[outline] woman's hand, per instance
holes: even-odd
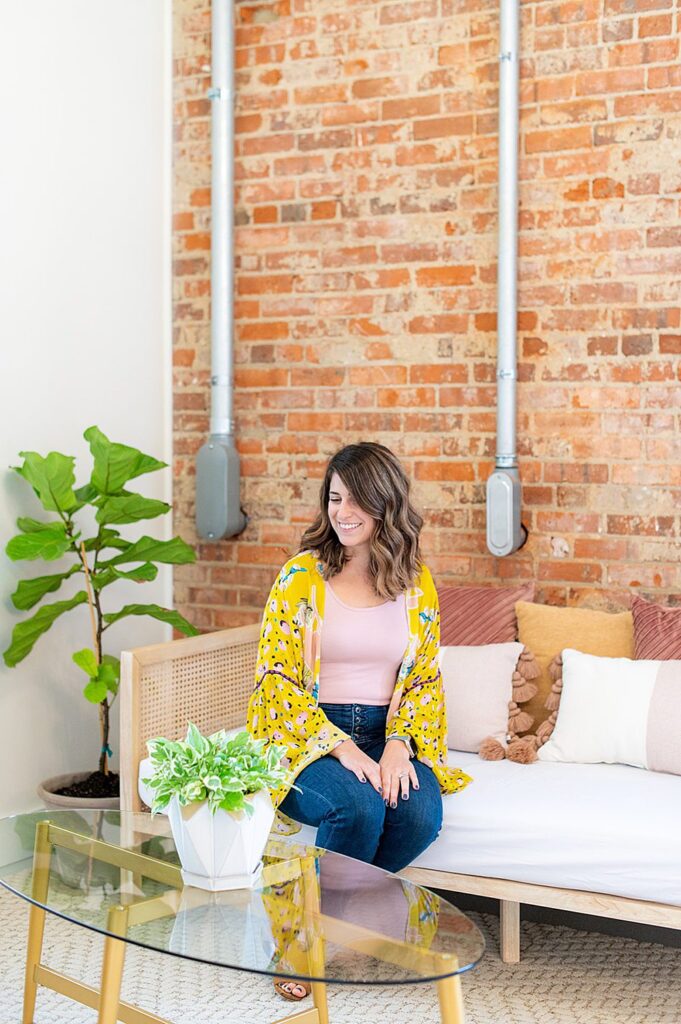
[[[354,773],[361,782],[369,781],[379,794],[383,795],[381,783],[381,771],[378,764],[360,749],[350,738],[342,742],[330,751],[330,755],[338,759],[343,766]]]
[[[381,776],[384,799],[392,808],[397,807],[397,801],[400,796],[405,800],[409,798],[409,787],[411,782],[415,789],[419,789],[418,778],[409,756],[409,751],[406,743],[398,739],[389,739],[386,743],[384,751],[379,764]]]

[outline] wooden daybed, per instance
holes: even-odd
[[[140,810],[144,807],[138,793],[138,763],[147,756],[146,741],[153,736],[182,737],[190,720],[206,733],[244,725],[248,700],[252,691],[260,626],[254,624],[127,651],[122,654],[121,704],[121,809]],[[494,898],[500,901],[501,955],[504,962],[520,961],[520,907],[522,903],[677,929],[681,929],[681,906],[607,894],[447,871],[413,867],[404,870],[403,875],[430,888]]]

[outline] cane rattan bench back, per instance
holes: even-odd
[[[190,720],[205,734],[245,724],[248,701],[253,690],[259,633],[259,624],[236,628],[123,652],[121,660],[121,734],[119,747],[121,755],[121,810],[139,810],[142,806],[137,790],[139,763],[147,754],[146,741],[154,737],[183,738]]]

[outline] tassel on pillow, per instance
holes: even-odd
[[[506,756],[506,752],[503,746],[498,740],[493,737],[489,737],[482,741],[479,751],[479,755],[482,759],[492,761],[497,761],[502,759]]]
[[[541,669],[532,652],[525,647],[519,658],[517,669],[520,674],[524,679],[529,680],[537,678],[541,675]]]
[[[531,716],[522,710],[518,705],[532,699],[538,691],[538,687],[530,681],[538,677],[541,673],[540,667],[531,651],[524,647],[519,657],[512,679],[512,699],[509,703],[508,738],[510,742],[517,738],[517,733],[526,731],[532,727],[534,720]],[[502,760],[506,755],[506,750],[500,742],[492,737],[487,737],[482,743],[479,750],[479,756],[485,760]]]
[[[549,666],[548,670],[553,682],[552,688],[545,701],[545,706],[549,711],[557,713],[560,705],[560,701],[563,685],[562,675],[563,667],[562,654],[558,654],[553,660]]]
[[[534,683],[526,681],[517,669],[513,674],[513,699],[516,703],[528,701],[538,693],[538,688]]]
[[[545,706],[551,713],[548,719],[539,726],[533,736],[516,737],[510,741],[506,753],[508,759],[517,763],[528,764],[537,761],[537,751],[550,737],[555,727],[557,719],[563,685],[562,674],[563,669],[562,654],[558,654],[549,665],[548,670],[550,676],[553,681],[552,689],[546,699]],[[523,731],[519,727],[515,731]],[[516,715],[516,720],[521,716]]]
[[[557,719],[557,711],[554,711],[546,721],[539,726],[536,733],[536,737],[539,746],[543,745],[550,737],[554,729]]]
[[[526,737],[513,739],[509,744],[506,753],[507,759],[513,762],[523,764],[529,764],[537,761],[537,741],[535,736],[524,736]]]
[[[521,732],[525,732],[531,728],[534,720],[528,713],[522,711],[514,701],[509,701],[509,733],[516,735]]]
[[[558,679],[553,684],[552,689],[545,702],[545,707],[550,711],[557,711],[559,707],[562,690],[562,679]]]

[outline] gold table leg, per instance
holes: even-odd
[[[278,1020],[273,1024],[319,1024],[319,1020],[316,1008],[300,1011],[284,1018]]]
[[[46,910],[32,904],[30,909],[25,976],[22,1024],[32,1024],[34,1016],[38,984],[35,975],[41,960]],[[32,897],[39,902],[44,903],[48,895],[50,862],[52,849],[49,839],[49,822],[45,821],[37,823],[35,837],[32,883]]]
[[[310,915],[310,920],[315,921],[321,910],[319,887],[316,871],[316,860],[312,857],[304,857],[302,861],[302,872],[304,888],[304,901],[306,909]],[[310,974],[323,977],[325,965],[325,954],[324,941],[318,933],[315,925],[311,925],[308,955]],[[311,987],[314,1006],[318,1016],[318,1024],[329,1024],[326,984],[319,982],[312,982]]]
[[[440,1009],[441,1024],[465,1024],[465,1019],[460,976],[455,975],[440,980],[436,983],[437,987]]]
[[[123,971],[126,945],[124,941],[108,936],[105,940],[101,979],[98,1024],[116,1024],[119,1014],[120,993]],[[116,934],[125,935],[127,929],[128,907],[116,906],[111,908],[108,915],[107,930]]]
[[[322,983],[312,983],[312,996],[315,1009],[317,1013],[318,1024],[329,1024],[327,997],[326,989],[326,985]]]

